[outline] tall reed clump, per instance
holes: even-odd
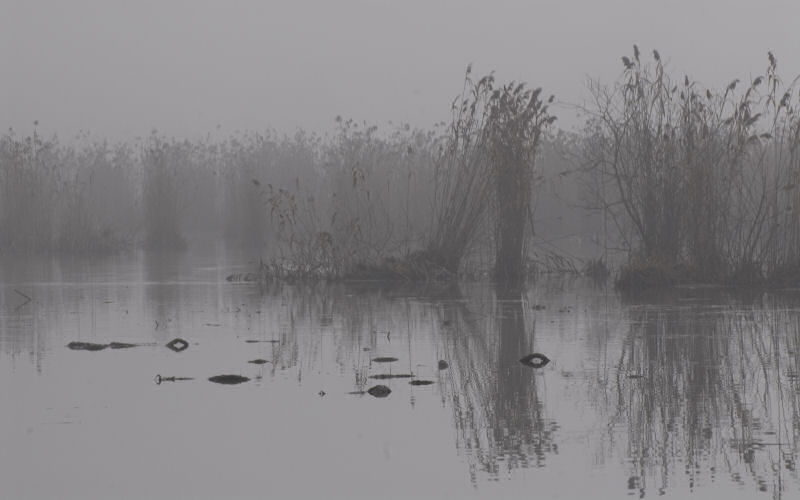
[[[784,93],[776,72],[777,62],[771,53],[766,73],[754,79],[741,94],[736,91],[739,80],[734,80],[720,92],[704,89],[686,76],[676,83],[668,75],[658,52],[653,52],[654,67],[643,63],[636,45],[632,58],[623,57],[624,72],[621,80],[610,88],[594,84],[591,88],[594,101],[587,129],[587,155],[603,185],[604,203],[629,251],[629,262],[620,275],[620,285],[666,284],[684,281],[759,281],[768,267],[785,264],[793,247],[785,224],[797,229],[796,216],[786,217],[793,209],[787,202],[792,190],[790,180],[794,178],[797,137],[791,134],[798,124],[789,89]]]
[[[523,84],[512,83],[493,91],[490,103],[487,129],[489,154],[491,162],[495,189],[494,209],[496,234],[495,278],[497,282],[513,287],[520,286],[523,276],[524,244],[526,240],[526,221],[533,225],[532,202],[536,157],[542,135],[546,128],[556,120],[548,112],[548,104],[553,102],[554,96],[550,96],[546,103],[540,98],[541,88],[529,89]]]
[[[112,147],[103,141],[78,148],[62,148],[61,160],[64,180],[58,193],[58,206],[56,250],[63,253],[80,254],[105,254],[118,252],[131,246],[138,220],[136,215],[135,180],[131,173],[136,164],[131,149],[123,145]]]
[[[265,209],[260,187],[262,183],[272,182],[278,169],[278,141],[270,134],[247,134],[238,138],[230,138],[221,147],[219,163],[220,167],[220,182],[222,186],[224,214],[224,226],[223,233],[225,241],[234,246],[242,248],[263,250],[268,242],[269,216]]]
[[[494,75],[484,76],[476,82],[471,78],[471,66],[467,67],[462,93],[451,103],[452,119],[435,166],[433,213],[433,223],[425,254],[426,259],[440,266],[452,276],[457,275],[464,256],[469,250],[480,227],[486,223],[485,218],[493,187],[492,166],[490,161],[486,124],[488,120],[494,80]]]
[[[0,200],[0,253],[26,253],[41,250],[47,251],[52,248],[54,224],[53,198],[57,184],[57,165],[55,153],[56,145],[52,142],[43,140],[34,132],[33,136],[20,139],[12,131],[0,137],[0,189],[2,193]]]
[[[548,114],[548,106],[540,97],[541,89],[528,89],[524,83],[511,83],[495,89],[493,75],[488,75],[475,82],[468,66],[463,92],[452,104],[453,117],[436,170],[434,226],[427,253],[428,258],[438,263],[452,275],[456,274],[480,227],[488,223],[495,228],[495,277],[497,281],[512,286],[519,286],[523,272],[524,243],[526,238],[526,222],[533,223],[531,206],[536,155],[543,131],[556,119]]]
[[[428,221],[425,201],[430,190],[433,135],[402,126],[388,136],[379,134],[377,127],[358,124],[351,120],[337,119],[338,129],[331,139],[323,141],[317,136],[301,134],[276,142],[269,159],[270,168],[263,169],[250,179],[250,189],[264,206],[261,213],[269,215],[271,242],[271,260],[264,272],[271,276],[301,278],[339,277],[372,278],[388,273],[396,278],[403,271],[388,264],[419,247],[421,229]]]
[[[144,221],[144,247],[149,250],[184,250],[187,244],[181,230],[180,221],[181,200],[177,173],[179,169],[187,169],[188,153],[188,144],[168,142],[152,134],[145,144],[141,154],[141,159],[143,171],[142,194]]]
[[[32,136],[20,139],[11,131],[0,137],[0,248],[1,254],[20,253],[107,254],[119,251],[130,246],[136,220],[134,179],[127,174],[137,163],[125,146],[111,148],[104,142],[79,145],[63,145],[55,138],[44,140],[34,131]]]
[[[333,248],[346,265],[346,272],[353,272],[357,266],[381,266],[387,258],[402,258],[419,249],[422,229],[427,221],[426,201],[430,199],[430,183],[432,172],[432,136],[406,126],[399,127],[388,136],[380,136],[376,126],[360,126],[351,120],[339,120],[339,130],[333,141],[324,149],[323,166],[327,183],[319,194],[319,199],[327,200],[329,230]]]

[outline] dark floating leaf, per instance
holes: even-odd
[[[238,384],[251,380],[247,377],[236,375],[219,375],[208,378],[209,381],[221,384],[233,385]]]
[[[141,344],[126,343],[116,342],[111,342],[108,346],[112,349],[122,349],[136,347],[140,346]]]
[[[66,346],[70,349],[75,350],[95,351],[99,351],[105,349],[110,346],[107,344],[101,344],[85,342],[79,342],[71,342]]]
[[[378,398],[382,398],[386,397],[391,393],[391,389],[384,385],[377,385],[370,388],[367,392],[374,397]]]
[[[154,380],[157,385],[159,385],[163,382],[173,382],[180,381],[195,380],[191,377],[179,377],[173,376],[165,377],[160,375],[156,375]]]
[[[258,358],[260,359],[256,359],[248,361],[248,363],[257,364],[261,365],[264,364],[268,363],[269,361],[262,359]]]
[[[176,338],[165,345],[174,352],[181,352],[187,349],[189,346],[188,342],[180,338]]]
[[[377,357],[372,359],[372,361],[378,363],[382,363],[393,362],[398,361],[398,358],[392,357]]]
[[[419,386],[430,385],[434,383],[433,381],[427,380],[413,380],[409,382],[410,385]]]
[[[542,354],[538,353],[534,353],[526,356],[520,359],[521,363],[534,368],[539,368],[543,367],[549,363],[550,359],[546,356]]]
[[[382,380],[386,379],[403,378],[411,378],[415,375],[411,374],[375,374],[377,375],[372,375],[368,378]]]
[[[443,370],[448,368],[449,366],[448,362],[444,360],[439,360],[437,365],[439,370]]]

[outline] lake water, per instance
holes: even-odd
[[[490,284],[419,288],[373,284],[259,286],[225,282],[228,274],[249,270],[247,259],[218,252],[158,258],[139,254],[94,262],[39,259],[4,261],[0,270],[0,499],[428,498],[620,498],[624,497],[715,498],[800,498],[797,464],[800,435],[800,295],[792,292],[746,294],[699,288],[628,299],[578,278],[541,279],[520,295],[499,292]],[[69,342],[143,344],[135,347],[91,351],[68,349]],[[532,352],[544,353],[552,361],[539,369],[522,364],[519,359]],[[238,385],[214,384],[209,377],[234,374],[250,379]],[[375,397],[365,391],[379,384],[390,388],[388,397]],[[189,345],[177,353],[165,345],[178,337]],[[386,375],[414,374],[414,378],[371,378]],[[379,363],[376,357],[395,357],[398,361]]]

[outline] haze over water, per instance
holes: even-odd
[[[153,128],[169,136],[197,138],[210,134],[229,135],[239,130],[294,132],[297,127],[316,132],[332,131],[336,115],[385,127],[389,121],[425,128],[450,118],[450,103],[461,90],[465,67],[472,62],[476,75],[496,71],[499,81],[522,80],[558,98],[558,126],[569,129],[583,124],[571,107],[591,100],[585,86],[588,77],[611,83],[623,72],[620,56],[629,55],[635,42],[647,57],[656,48],[667,61],[669,74],[687,74],[710,88],[722,88],[735,78],[747,81],[767,68],[767,50],[778,57],[780,74],[791,78],[800,73],[798,60],[800,3],[790,0],[745,1],[707,0],[662,2],[604,1],[473,1],[403,2],[348,0],[334,2],[242,1],[233,2],[144,1],[133,3],[81,0],[68,2],[7,0],[0,22],[0,55],[5,83],[0,91],[0,128],[30,135],[35,119],[45,137],[57,133],[63,141],[84,130],[99,138],[128,141],[148,135]]]
[[[733,263],[733,272],[770,270],[773,285],[791,284],[798,246],[795,104],[773,115],[730,113],[757,105],[775,109],[779,89],[797,102],[800,2],[786,0],[637,2],[629,1],[337,1],[138,2],[5,0],[0,18],[0,129],[0,499],[430,498],[800,498],[800,295],[796,289],[770,291],[691,286],[629,296],[570,273],[538,277],[516,294],[486,282],[420,286],[378,282],[257,285],[226,277],[262,269],[326,271],[345,255],[350,271],[366,264],[416,264],[436,218],[442,131],[470,63],[475,77],[495,72],[499,86],[515,79],[555,97],[548,111],[558,118],[534,156],[527,264],[570,271],[636,261],[637,239],[625,234],[625,215],[614,195],[593,199],[587,159],[617,158],[620,143],[596,141],[598,130],[561,134],[584,126],[589,78],[606,85],[653,74],[652,49],[658,50],[676,96],[662,118],[699,98],[715,113],[676,115],[688,130],[734,131],[680,157],[660,127],[625,146],[644,178],[663,182],[630,194],[645,201],[641,213],[670,215],[661,239],[674,244],[677,270],[712,270],[707,264]],[[477,275],[488,269],[498,220],[488,217],[472,241]],[[737,153],[715,147],[733,137],[750,145]],[[651,137],[670,155],[663,165],[652,160]],[[538,368],[519,361],[534,352],[550,360]],[[758,91],[769,51],[778,59]],[[117,257],[73,259],[66,254],[94,253]],[[634,122],[612,111],[610,125]],[[617,171],[608,180],[629,182],[628,173]],[[787,259],[751,260],[758,245],[762,255]],[[642,92],[643,112],[655,100]]]
[[[224,276],[242,270],[247,259],[219,252],[163,258],[139,254],[91,263],[77,260],[5,261],[0,290],[0,481],[3,498],[395,498],[511,497],[573,498],[666,497],[793,498],[800,490],[797,471],[800,389],[800,302],[793,292],[745,295],[712,289],[685,289],[632,301],[578,278],[541,279],[522,294],[509,294],[484,284],[421,288],[382,284],[270,286],[228,283]],[[66,348],[74,341],[104,344],[117,341],[141,346],[92,352]],[[525,366],[518,360],[532,351],[546,354],[552,361],[541,369]],[[217,385],[207,379],[226,373],[250,378],[240,385]],[[380,383],[392,391],[381,399],[363,392]],[[188,349],[175,353],[165,345],[174,338],[186,339]],[[370,378],[381,374],[414,374],[414,378]],[[376,357],[396,357],[396,362],[376,363]],[[431,380],[431,385],[410,385],[409,380]]]

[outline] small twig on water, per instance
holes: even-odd
[[[32,298],[26,294],[17,289],[13,289],[14,292],[26,299],[23,303],[19,304],[16,309],[18,309],[22,307],[32,301]]]

